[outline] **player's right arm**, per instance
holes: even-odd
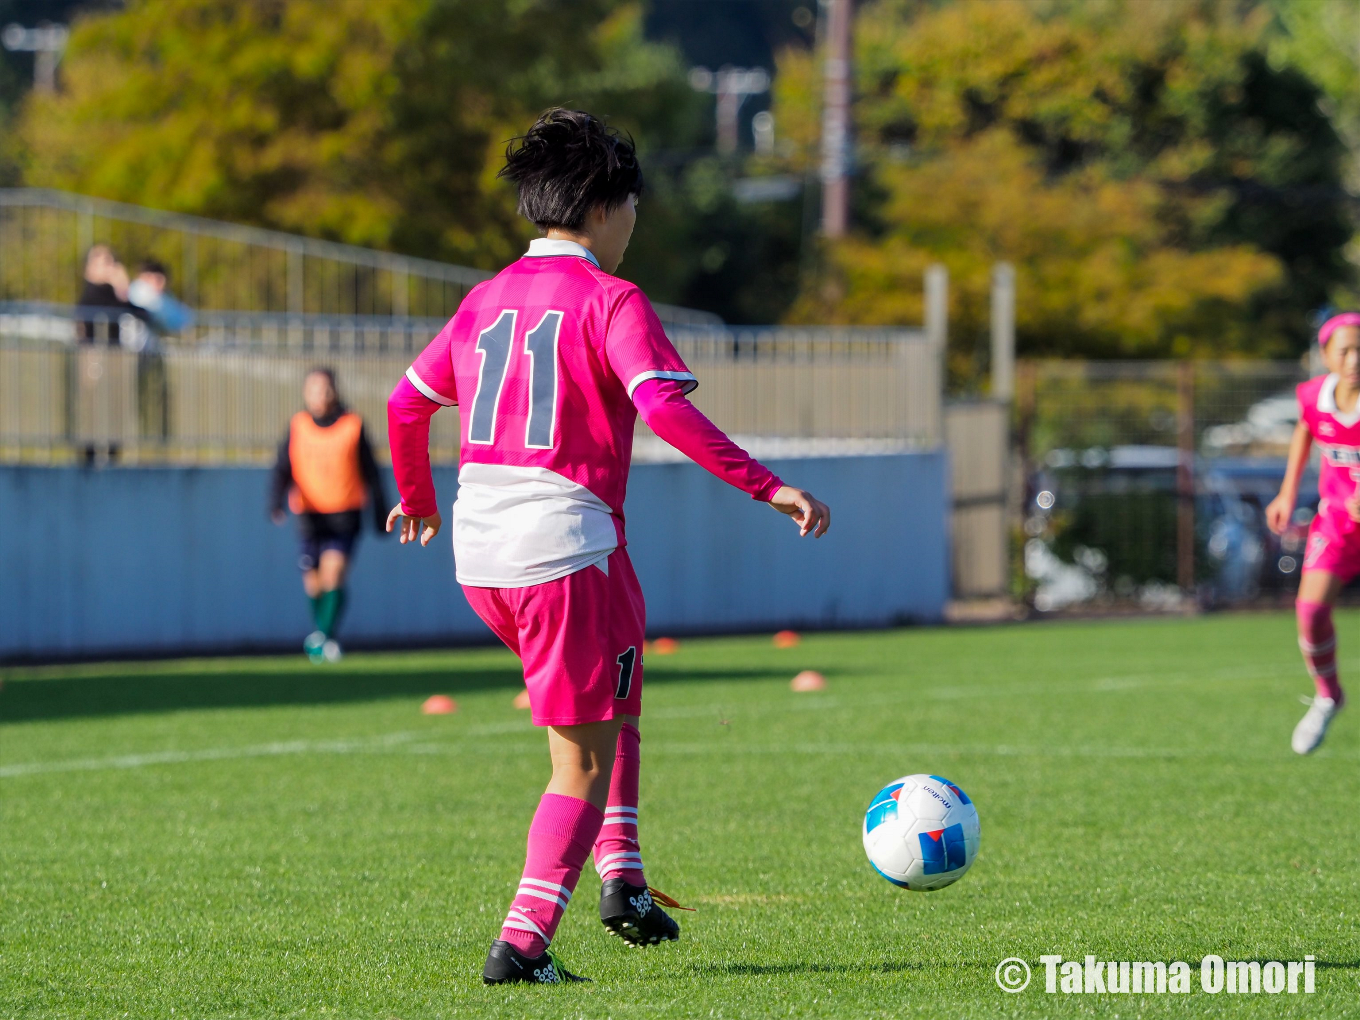
[[[455,317],[418,357],[394,389],[388,401],[389,442],[394,473],[400,499],[387,516],[386,531],[396,530],[402,544],[419,540],[422,545],[428,545],[442,527],[429,458],[429,438],[430,418],[443,406],[457,405],[456,389],[449,348]]]
[[[1266,522],[1273,533],[1282,534],[1288,525],[1296,505],[1300,483],[1311,450],[1312,434],[1305,420],[1301,417],[1292,436],[1284,479],[1279,493],[1266,508]]]
[[[271,473],[269,504],[269,511],[272,522],[282,524],[286,518],[284,509],[287,493],[293,482],[291,467],[291,435],[285,435],[277,450],[276,461]]]

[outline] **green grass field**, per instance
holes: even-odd
[[[604,934],[593,911],[599,882],[588,868],[556,943],[567,965],[594,978],[588,987],[484,989],[479,968],[519,877],[526,826],[547,776],[546,741],[510,703],[519,686],[516,660],[499,651],[352,656],[337,668],[313,669],[299,657],[6,670],[0,698],[0,1015],[7,1017],[647,1017],[1360,1016],[1360,718],[1343,714],[1321,753],[1301,761],[1287,747],[1307,685],[1287,614],[812,635],[798,649],[773,650],[767,637],[695,641],[647,663],[641,834],[651,882],[692,906],[680,944],[632,952]],[[959,884],[931,895],[898,891],[873,874],[860,849],[860,823],[871,794],[896,775],[942,772],[973,796],[982,818],[981,857]],[[1037,957],[1092,953],[1106,960],[1188,960],[1195,969],[1193,995],[1045,995]],[[1209,995],[1199,990],[1198,961],[1209,952],[1234,960],[1318,960],[1316,995]],[[1035,981],[1018,996],[999,991],[992,971],[1011,955],[1035,963]],[[1340,615],[1343,675],[1360,679],[1360,614]],[[792,694],[787,680],[802,667],[827,674],[826,693]],[[456,716],[422,717],[420,701],[438,691],[458,698]]]

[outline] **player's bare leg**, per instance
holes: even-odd
[[[640,760],[640,719],[626,714],[621,720],[612,778],[602,827],[594,848],[595,866],[601,878],[600,918],[606,929],[632,947],[647,946],[679,939],[679,926],[656,902],[678,907],[675,901],[648,886],[645,878],[638,836],[638,803]]]
[[[1341,577],[1324,570],[1306,570],[1301,579],[1296,605],[1298,623],[1299,643],[1306,667],[1316,686],[1316,692],[1305,715],[1295,728],[1290,745],[1296,753],[1307,754],[1316,749],[1324,739],[1331,721],[1345,703],[1336,668],[1336,637],[1332,619],[1332,611],[1344,583]]]
[[[526,862],[520,886],[510,908],[499,939],[493,941],[483,974],[485,983],[552,983],[585,980],[562,969],[548,949],[601,825],[609,791],[620,724],[619,719],[573,726],[549,727],[549,749],[554,771],[528,833]]]
[[[546,791],[587,801],[602,812],[606,805],[611,780],[618,734],[621,720],[616,719],[575,726],[548,727],[549,750],[554,772]]]

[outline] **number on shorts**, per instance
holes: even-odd
[[[617,661],[619,668],[619,674],[616,692],[616,699],[626,699],[630,692],[636,660],[636,646],[630,646],[627,650],[618,656]]]
[[[562,311],[548,311],[534,328],[524,336],[524,353],[530,360],[525,446],[534,449],[551,449],[555,439],[558,384],[558,342],[563,315]],[[499,405],[513,350],[517,311],[508,309],[502,311],[494,322],[479,334],[476,347],[481,356],[477,389],[473,402],[468,434],[470,443],[486,445],[494,444]]]

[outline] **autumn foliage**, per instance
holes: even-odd
[[[974,373],[986,330],[991,266],[1002,259],[1017,266],[1019,346],[1030,353],[1149,357],[1176,354],[1284,353],[1299,346],[1309,313],[1345,273],[1339,250],[1349,237],[1340,182],[1341,143],[1318,108],[1316,89],[1295,72],[1272,69],[1261,54],[1264,17],[1240,17],[1225,5],[1128,3],[1070,6],[996,0],[935,6],[884,1],[864,8],[856,29],[860,190],[854,236],[827,249],[821,275],[809,281],[791,315],[799,321],[919,323],[922,316],[921,273],[930,262],[943,262],[951,275],[951,368],[956,379]],[[800,145],[795,161],[815,159],[817,70],[808,54],[787,53],[780,66],[775,116]]]

